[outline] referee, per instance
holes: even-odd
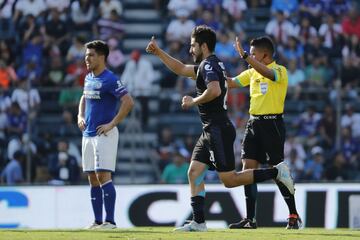
[[[274,166],[284,161],[284,153],[285,129],[283,119],[284,103],[286,95],[288,82],[287,71],[285,67],[276,63],[273,58],[274,52],[274,45],[269,37],[265,36],[251,40],[250,44],[250,53],[248,54],[242,47],[240,41],[236,37],[236,48],[241,57],[252,67],[242,72],[237,76],[233,78],[227,78],[228,86],[230,88],[250,86],[250,117],[247,124],[243,141],[242,157],[243,169],[257,169],[260,164],[266,164]],[[229,228],[239,228],[252,229],[257,228],[255,213],[257,193],[257,185],[254,183],[249,185],[244,186],[246,201],[247,217],[239,222],[230,224]],[[276,181],[282,195],[289,209],[289,215],[287,229],[298,229],[301,224],[301,220],[296,209],[294,197],[284,185],[278,181]]]

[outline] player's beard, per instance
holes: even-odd
[[[194,62],[198,64],[199,63],[203,60],[203,53],[202,52],[198,54],[194,54],[193,57]]]

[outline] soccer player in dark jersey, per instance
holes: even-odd
[[[82,144],[82,163],[84,172],[88,172],[88,177],[91,188],[90,193],[95,222],[86,229],[109,229],[116,228],[114,216],[116,193],[112,180],[112,174],[115,170],[119,134],[116,126],[128,115],[134,104],[133,100],[117,76],[107,69],[105,64],[109,53],[109,49],[106,43],[102,41],[96,40],[86,44],[85,62],[89,73],[86,75],[83,95],[80,100],[78,118],[78,126],[83,133]],[[103,221],[103,205],[105,208],[106,214],[105,221]],[[118,111],[117,110],[118,102],[122,102]]]
[[[202,25],[194,28],[191,35],[191,41],[189,53],[192,55],[194,62],[198,65],[187,65],[172,57],[158,47],[158,46],[153,36],[147,47],[146,51],[159,57],[164,64],[171,70],[177,74],[192,78],[196,81],[197,96],[194,98],[190,96],[184,96],[182,100],[182,108],[187,109],[194,106],[198,107],[199,112],[203,127],[203,131],[194,148],[191,159],[191,163],[188,171],[188,175],[191,192],[191,204],[193,212],[193,219],[190,223],[175,229],[175,231],[207,231],[204,216],[204,209],[205,191],[204,178],[205,172],[209,169],[218,171],[219,177],[225,186],[230,188],[234,187],[272,179],[277,179],[285,184],[289,189],[289,191],[294,192],[293,183],[287,166],[283,163],[278,165],[274,168],[251,170],[247,170],[240,172],[235,172],[235,164],[233,146],[236,133],[234,128],[227,115],[227,107],[226,103],[227,89],[226,75],[224,65],[213,53],[216,42],[216,34],[211,28]]]
[[[285,67],[276,63],[273,58],[274,52],[274,46],[270,38],[265,36],[254,39],[250,43],[250,54],[244,51],[238,39],[236,37],[236,48],[241,57],[252,67],[244,71],[234,78],[228,78],[228,88],[243,87],[250,85],[250,117],[247,124],[242,145],[243,146],[242,153],[243,170],[250,169],[257,169],[260,164],[267,164],[273,166],[283,162],[284,158],[284,152],[285,130],[283,118],[284,104],[287,90],[288,80],[287,71]],[[230,224],[229,228],[256,228],[255,212],[256,204],[257,188],[256,183],[244,186],[247,210],[247,217],[239,222]],[[298,229],[301,221],[296,209],[294,195],[282,182],[275,180],[286,203],[289,209],[289,215],[287,229]]]

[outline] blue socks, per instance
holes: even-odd
[[[100,186],[95,186],[97,187],[91,187],[91,201],[94,214],[95,218],[95,222],[98,224],[102,224],[103,220],[102,221],[103,209],[103,192]]]
[[[112,181],[110,181],[101,186],[103,193],[104,203],[105,207],[106,215],[105,221],[110,223],[115,224],[114,218],[115,204],[116,196],[116,192],[113,184]]]

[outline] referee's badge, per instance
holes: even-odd
[[[266,92],[268,91],[268,83],[264,82],[261,82],[260,85],[260,91],[263,95],[267,93]]]

